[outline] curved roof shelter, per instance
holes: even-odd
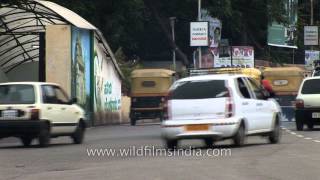
[[[39,61],[40,34],[44,33],[47,25],[64,25],[71,24],[79,28],[87,29],[95,31],[95,37],[103,44],[104,52],[110,57],[121,77],[123,77],[109,46],[108,45],[102,34],[97,28],[81,17],[72,11],[52,2],[40,0],[24,0],[19,5],[5,4],[0,4],[0,67],[6,74],[21,64],[33,61]]]

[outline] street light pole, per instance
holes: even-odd
[[[170,17],[170,23],[172,31],[172,36],[173,44],[175,44],[175,23],[176,17]],[[175,51],[176,47],[174,46],[172,51],[173,55],[173,70],[176,71],[176,56]]]
[[[198,21],[201,21],[201,0],[198,0]],[[198,48],[199,54],[198,52],[199,56],[199,68],[203,67],[202,66],[202,62],[201,61],[202,57],[201,46],[199,47]]]

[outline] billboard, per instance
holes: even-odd
[[[275,21],[271,22],[268,23],[270,23],[268,27],[268,38],[267,36],[268,45],[273,46],[291,48],[297,48],[297,20],[298,4],[298,0],[287,0],[285,3],[285,8],[287,16],[288,23],[279,23]]]
[[[78,101],[78,104],[82,107],[88,112],[90,111],[90,93],[91,95],[90,88],[90,77],[91,55],[91,31],[83,29],[78,28],[73,26],[71,30],[72,34],[71,40],[72,54],[71,52],[72,61],[71,70],[72,78],[72,82],[71,91],[72,97],[76,97]]]
[[[226,57],[219,57],[219,51],[214,52],[214,67],[236,67],[249,68],[254,67],[254,48],[250,46],[232,46],[232,56]]]
[[[190,25],[190,46],[208,46],[208,41],[209,43],[208,36],[208,22],[191,22]]]
[[[318,26],[304,26],[304,45],[318,45]]]
[[[320,58],[320,51],[318,51],[306,50],[305,53],[305,66],[307,70],[313,70],[314,66],[313,68],[313,63],[315,60],[319,60]]]

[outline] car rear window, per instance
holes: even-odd
[[[185,81],[176,83],[173,87],[171,92],[170,99],[200,99],[217,98],[226,97],[228,93],[228,91],[226,87],[225,86],[225,81],[223,80],[209,80],[205,81],[201,80],[203,81]]]
[[[303,94],[320,94],[320,79],[312,79],[310,80],[306,80],[303,85],[301,92]]]
[[[31,85],[1,85],[0,88],[0,104],[34,104],[35,102],[35,98],[34,87]]]

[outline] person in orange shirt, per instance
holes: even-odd
[[[261,77],[261,84],[264,88],[265,89],[269,92],[269,93],[272,98],[275,94],[272,87],[271,82],[270,84],[269,80],[265,79],[265,78],[262,74]]]

